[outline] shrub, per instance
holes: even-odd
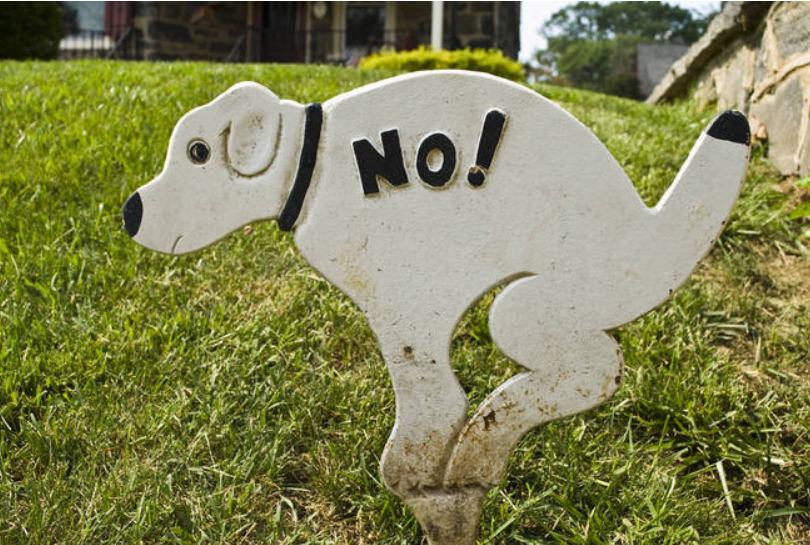
[[[386,69],[409,72],[413,71],[439,69],[460,69],[484,72],[515,81],[525,81],[523,66],[518,62],[506,57],[499,50],[467,49],[449,51],[445,50],[434,50],[421,45],[418,49],[407,51],[386,50],[366,57],[360,62],[360,67],[366,69]]]
[[[7,2],[0,5],[0,58],[13,59],[48,59],[55,58],[58,52],[59,43],[63,35],[63,24],[61,10],[57,2]]]

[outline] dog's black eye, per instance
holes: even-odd
[[[210,155],[210,151],[208,145],[201,141],[194,141],[189,145],[188,152],[191,161],[198,164],[202,164],[206,162]]]

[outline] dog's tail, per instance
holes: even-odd
[[[750,129],[745,116],[737,111],[726,111],[715,118],[700,136],[672,184],[656,206],[648,210],[648,214],[638,226],[633,235],[633,243],[626,245],[627,253],[616,258],[631,265],[626,270],[632,270],[632,276],[614,278],[605,296],[610,298],[610,292],[623,301],[616,301],[611,316],[603,316],[604,322],[597,325],[604,330],[615,328],[638,317],[659,305],[684,283],[699,262],[709,251],[726,224],[745,177],[749,155]],[[625,284],[628,289],[621,289],[621,284]]]
[[[724,227],[738,195],[745,176],[749,154],[750,132],[746,118],[737,111],[726,111],[715,118],[700,136],[672,184],[655,207],[641,209],[641,214],[624,220],[624,226],[616,244],[611,245],[609,251],[596,251],[586,267],[599,279],[565,296],[571,308],[567,325],[580,330],[610,330],[629,322],[658,306],[683,284],[700,261],[708,252]],[[537,308],[548,308],[544,301],[555,298],[545,292],[554,288],[538,276],[531,289],[526,285],[520,288],[522,295],[507,304],[507,289],[502,293],[501,302],[492,312],[507,315],[515,312],[514,306],[518,300],[529,298]],[[554,308],[557,314],[566,309]],[[564,321],[562,316],[556,316],[557,321]]]
[[[729,110],[718,115],[707,127],[696,142],[674,181],[654,209],[651,247],[650,266],[654,267],[653,275],[668,275],[670,280],[667,292],[659,294],[660,300],[643,303],[639,314],[646,312],[664,300],[685,281],[703,257],[707,254],[725,226],[739,193],[746,174],[750,149],[750,130],[748,122],[741,112]]]

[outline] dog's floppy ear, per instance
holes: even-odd
[[[267,169],[274,159],[281,129],[281,113],[280,102],[277,96],[263,86],[252,82],[244,82],[236,85],[227,91],[222,97],[225,108],[225,113],[229,118],[229,131],[227,143],[227,161],[235,171],[245,176],[255,175]]]

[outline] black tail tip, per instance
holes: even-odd
[[[728,110],[716,117],[709,127],[707,133],[711,136],[718,139],[746,145],[750,145],[750,128],[746,118],[740,111]]]
[[[128,198],[124,205],[122,213],[124,228],[130,237],[134,237],[138,232],[142,218],[143,208],[141,199],[137,191]]]

